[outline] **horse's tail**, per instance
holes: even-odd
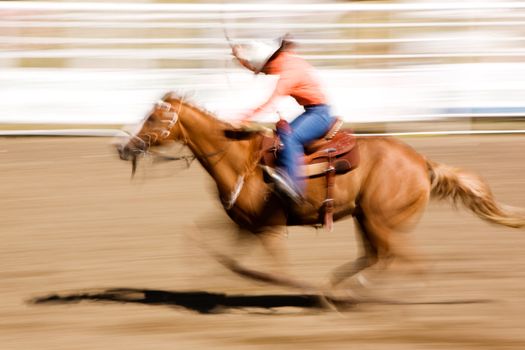
[[[515,228],[519,228],[525,226],[525,215],[521,209],[501,204],[496,201],[487,183],[477,175],[452,167],[427,160],[427,165],[430,173],[431,187],[431,196],[434,198],[444,199],[451,198],[455,205],[460,202],[481,218],[490,222],[499,224]]]

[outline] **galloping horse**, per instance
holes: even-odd
[[[430,198],[450,199],[455,202],[459,202],[483,219],[493,223],[517,228],[525,226],[525,219],[516,209],[499,204],[494,198],[488,185],[476,175],[428,160],[405,143],[390,137],[357,137],[361,161],[358,168],[343,175],[336,176],[334,191],[334,220],[351,215],[354,219],[362,240],[363,253],[361,257],[334,270],[330,280],[332,287],[378,262],[393,258],[412,259],[405,246],[395,243],[396,234],[411,228],[423,212]],[[175,93],[168,93],[154,107],[143,123],[140,130],[122,144],[117,146],[121,159],[135,161],[137,156],[148,151],[151,147],[178,140],[187,146],[216,183],[219,197],[227,213],[240,229],[257,234],[266,248],[275,255],[279,255],[281,236],[287,225],[319,225],[319,210],[325,198],[325,181],[324,177],[308,179],[306,183],[305,203],[300,205],[282,200],[263,179],[263,172],[259,166],[260,148],[263,136],[258,133],[247,139],[238,140],[225,137],[225,132],[232,129],[231,125],[218,119],[210,113],[186,101]],[[297,281],[270,275],[249,273],[230,262],[228,267],[244,275],[287,286],[300,287],[305,286]]]

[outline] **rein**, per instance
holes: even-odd
[[[188,169],[197,157],[193,154],[189,155],[177,156],[170,156],[159,152],[148,150],[149,151],[144,151],[139,154],[134,156],[132,160],[132,176],[133,178],[136,171],[138,159],[138,155],[143,155],[144,157],[149,155],[154,157],[153,160],[154,162],[159,161],[165,162],[170,161],[177,161],[184,160]],[[201,158],[209,158],[219,154],[224,153],[227,149],[222,149],[217,151],[202,155]]]
[[[199,157],[193,154],[192,155],[176,156],[172,156],[166,155],[160,152],[153,151],[149,151],[144,153],[154,156],[162,161],[176,161],[183,160],[187,162],[188,168],[195,159]],[[220,149],[220,150],[201,155],[200,157],[203,158],[210,158],[214,156],[225,152],[227,150],[225,149]]]

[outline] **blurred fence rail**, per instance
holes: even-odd
[[[0,59],[23,58],[59,58],[69,59],[86,57],[96,61],[97,66],[112,65],[102,60],[126,59],[131,60],[174,60],[172,66],[189,65],[194,68],[194,60],[209,61],[228,59],[229,50],[224,39],[223,30],[234,31],[234,39],[241,41],[257,37],[272,37],[287,31],[293,31],[304,55],[322,65],[337,65],[351,68],[356,65],[388,67],[392,60],[410,60],[393,63],[398,64],[425,63],[434,59],[471,61],[485,58],[490,61],[502,58],[521,60],[525,54],[523,43],[525,23],[525,5],[521,2],[408,3],[292,4],[270,3],[266,4],[154,3],[102,3],[30,2],[0,2],[1,17],[0,27],[12,34],[0,36],[0,45],[9,46],[9,52],[2,52]],[[456,46],[452,51],[439,49],[444,44]],[[64,62],[65,66],[79,66],[79,62]],[[165,48],[166,45],[177,45],[177,49]],[[501,43],[513,45],[509,47],[501,47]],[[427,47],[440,42],[437,48]],[[133,46],[127,49],[115,46]],[[214,65],[200,62],[201,66]],[[32,46],[41,46],[37,51]],[[162,45],[163,49],[152,47]]]
[[[130,3],[88,2],[44,2],[28,1],[4,2],[0,5],[0,9],[19,10],[33,10],[52,11],[61,10],[98,12],[96,11],[141,12],[148,11],[207,12],[238,12],[242,11],[265,12],[312,12],[317,13],[321,12],[370,11],[405,11],[470,10],[519,9],[525,9],[525,4],[518,1],[494,1],[447,2],[379,3],[330,3],[312,4],[276,3],[189,3]]]
[[[502,1],[458,2],[289,4],[281,3],[162,3],[58,2],[2,1],[0,5],[0,86],[9,88],[0,90],[0,122],[103,123],[112,124],[139,120],[154,100],[170,89],[195,91],[197,101],[225,117],[264,99],[273,81],[270,77],[254,78],[231,63],[230,50],[224,35],[225,31],[236,41],[241,42],[257,38],[272,38],[291,31],[299,45],[298,51],[319,67],[336,112],[349,121],[368,122],[427,119],[454,116],[524,116],[525,107],[525,3]],[[281,108],[291,116],[298,110],[286,100]]]
[[[63,129],[29,130],[25,129],[15,130],[0,130],[0,137],[20,137],[18,136],[51,137],[55,136],[62,137],[104,137],[127,138],[131,135],[123,130],[115,129],[110,129],[101,128],[97,129]],[[447,131],[409,132],[403,132],[363,133],[357,132],[356,135],[360,137],[393,136],[399,137],[410,136],[447,136],[470,135],[510,135],[525,134],[525,129],[518,129],[516,130],[451,130]]]

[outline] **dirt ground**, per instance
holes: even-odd
[[[381,301],[359,304],[343,313],[319,310],[312,296],[243,280],[224,269],[188,237],[195,233],[194,223],[198,223],[208,242],[225,250],[231,249],[232,229],[215,196],[211,180],[196,162],[187,170],[176,164],[142,165],[134,181],[130,181],[130,165],[117,159],[106,138],[2,138],[0,142],[0,218],[0,349],[260,349],[524,349],[525,342],[525,232],[487,224],[463,209],[455,210],[447,203],[432,203],[416,230],[409,234],[410,241],[425,263],[427,274],[418,277],[393,271],[383,276],[369,275],[370,289],[366,294],[361,288],[355,292],[374,296]],[[432,159],[476,171],[488,181],[497,197],[507,204],[525,206],[525,136],[406,138],[407,142]],[[286,244],[290,251],[290,269],[297,277],[320,284],[335,266],[356,257],[357,247],[352,220],[337,223],[333,233],[307,228],[291,228]],[[250,266],[265,269],[275,268],[260,248],[254,248],[241,259]]]

